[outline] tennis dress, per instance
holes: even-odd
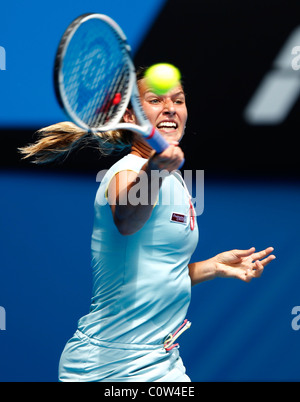
[[[120,382],[131,381],[153,382],[158,381],[191,381],[187,375],[177,347],[167,352],[164,347],[164,340],[180,326],[185,318],[190,301],[191,285],[188,269],[188,264],[198,242],[198,232],[197,223],[191,227],[190,216],[191,209],[189,195],[178,172],[169,174],[164,178],[150,218],[140,230],[134,234],[125,236],[119,233],[114,223],[110,207],[107,201],[107,188],[113,176],[123,170],[131,170],[138,173],[147,160],[129,153],[108,170],[99,187],[95,201],[95,218],[91,244],[92,256],[93,288],[90,312],[79,320],[77,330],[72,338],[67,342],[61,357],[59,367],[59,381],[107,382],[112,381]],[[133,199],[140,194],[133,188]]]

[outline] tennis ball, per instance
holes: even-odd
[[[173,65],[166,63],[160,63],[151,66],[147,70],[145,74],[146,83],[156,94],[160,95],[164,95],[177,85],[179,84],[181,77],[180,70]]]

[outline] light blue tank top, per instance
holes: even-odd
[[[194,230],[191,230],[189,213],[190,209],[189,196],[180,178],[176,177],[178,173],[169,175],[163,179],[157,202],[154,207],[150,218],[140,230],[134,234],[125,236],[120,234],[113,221],[112,213],[106,198],[106,192],[111,179],[118,171],[131,170],[138,173],[147,160],[129,153],[108,170],[99,187],[95,202],[95,218],[91,244],[92,254],[93,289],[90,312],[79,320],[78,329],[88,336],[102,341],[142,344],[161,344],[164,338],[181,324],[185,318],[190,301],[191,285],[188,269],[188,264],[198,242],[198,228],[196,222]]]

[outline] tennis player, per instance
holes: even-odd
[[[248,282],[261,275],[266,265],[275,258],[272,247],[256,253],[253,247],[247,250],[232,250],[217,255],[205,261],[189,263],[198,241],[198,229],[194,211],[187,189],[178,171],[184,156],[179,144],[184,132],[187,119],[187,110],[183,88],[180,84],[165,95],[158,96],[147,86],[141,70],[138,74],[138,83],[142,105],[149,120],[170,143],[170,147],[160,154],[155,153],[143,139],[129,132],[98,133],[95,138],[102,153],[108,153],[113,149],[129,147],[131,151],[110,168],[100,184],[95,201],[95,217],[91,245],[92,256],[93,294],[89,313],[79,320],[77,331],[64,347],[59,366],[59,380],[63,382],[137,381],[148,382],[160,381],[171,382],[185,382],[190,381],[180,356],[176,339],[190,324],[185,318],[190,301],[191,286],[217,277],[236,278]],[[36,162],[47,162],[65,154],[87,138],[87,134],[73,124],[64,122],[40,130],[41,137],[36,143],[21,150],[25,157],[34,156]],[[130,193],[138,182],[141,193],[147,186],[148,202],[131,203]],[[152,186],[153,172],[168,171],[158,186]],[[135,116],[129,107],[124,116],[124,121],[135,123]],[[162,196],[168,191],[172,193],[169,203],[160,202]]]

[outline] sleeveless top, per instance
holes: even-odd
[[[164,178],[150,218],[140,230],[131,235],[121,235],[115,225],[110,207],[107,200],[107,188],[113,176],[123,170],[131,170],[138,173],[147,160],[129,153],[108,170],[99,186],[95,201],[95,217],[91,245],[92,257],[93,288],[90,312],[79,320],[78,329],[89,337],[108,342],[121,342],[127,344],[161,344],[166,336],[179,326],[185,318],[190,301],[191,285],[188,268],[188,264],[198,242],[198,232],[197,221],[192,231],[190,223],[190,198],[182,179],[178,173],[167,174]]]

